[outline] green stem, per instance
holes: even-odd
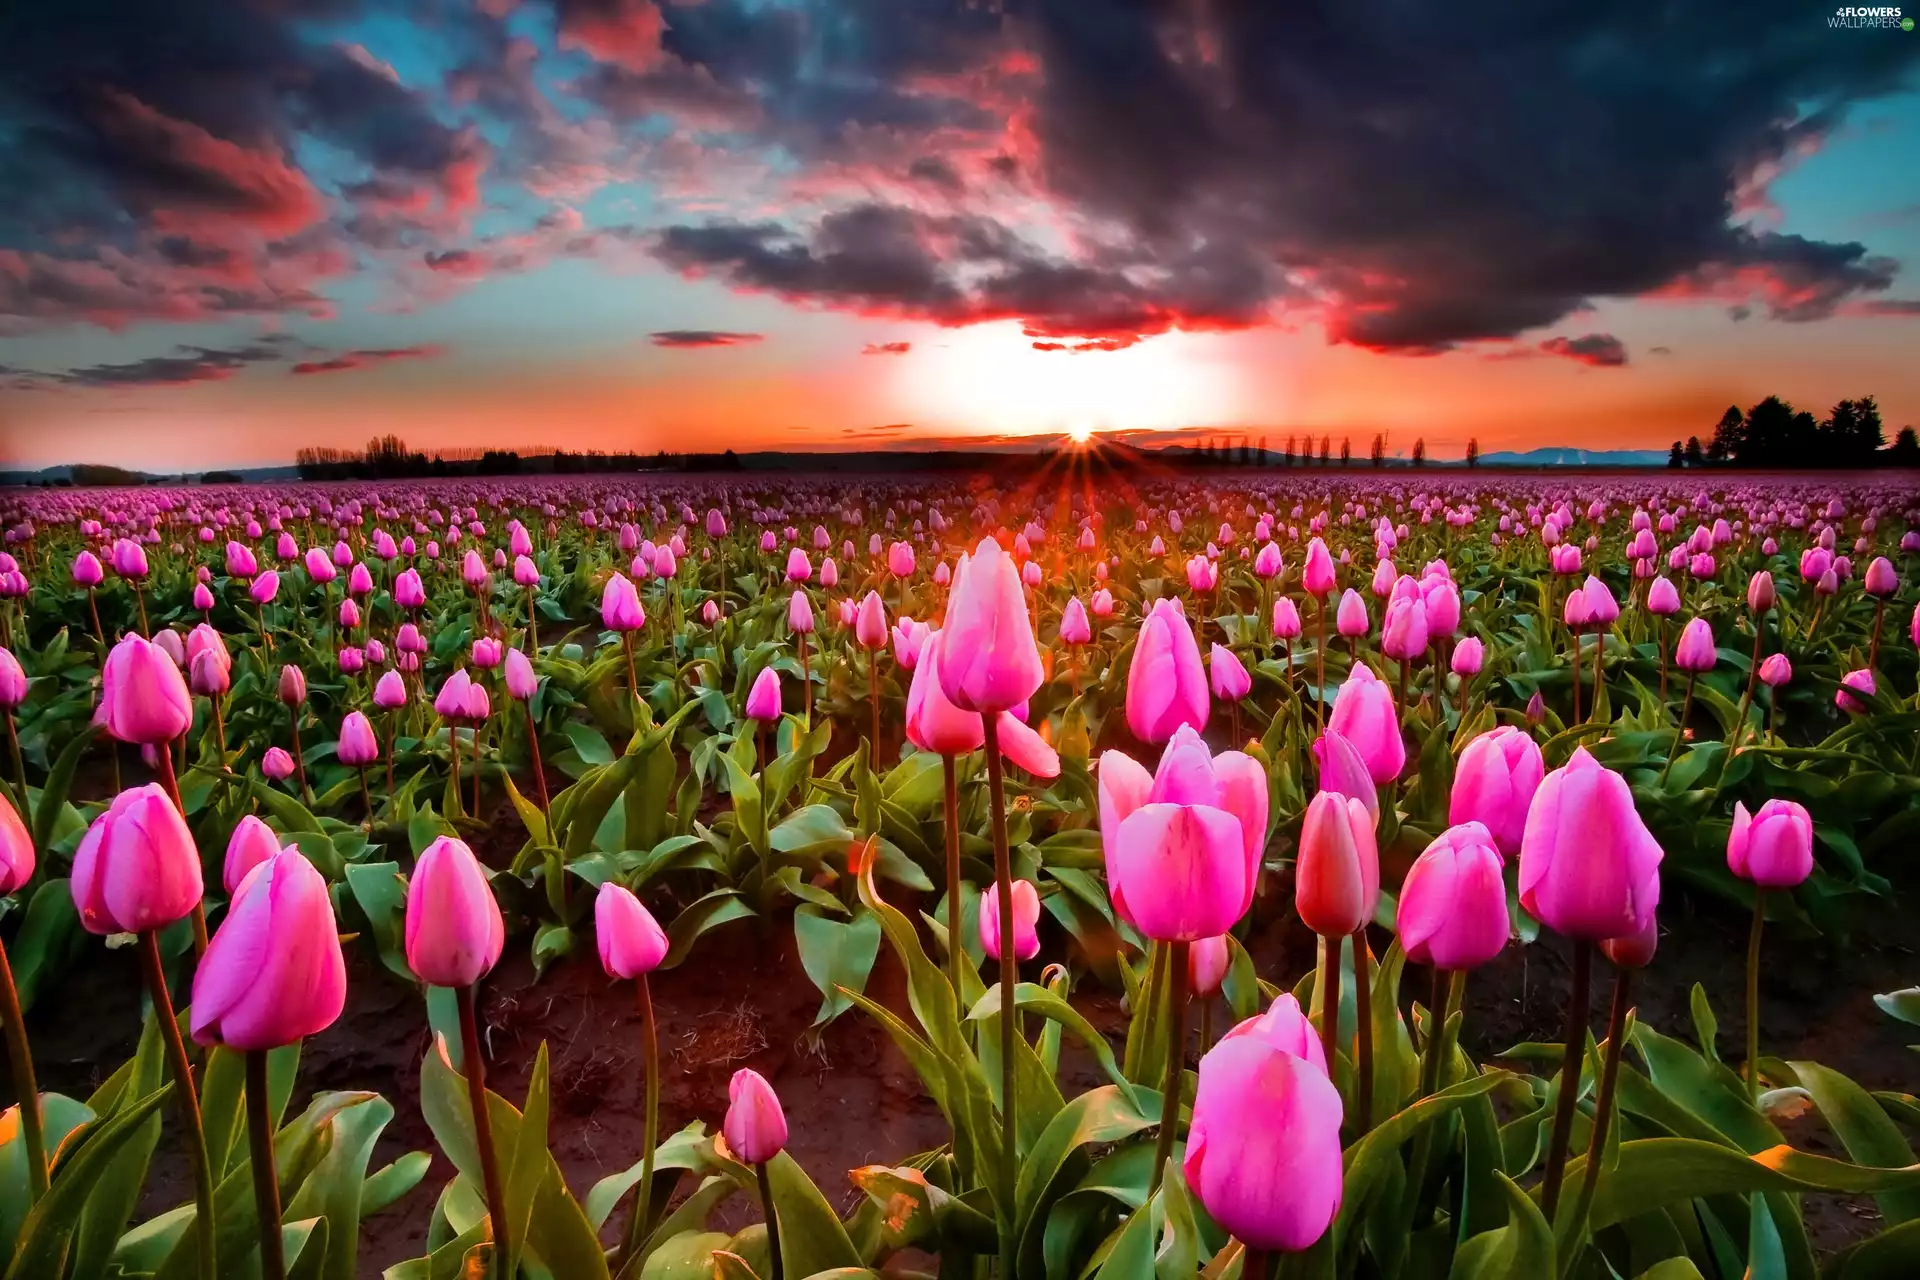
[[[493,1142],[485,1081],[485,1067],[479,1038],[474,986],[470,984],[455,989],[463,1052],[463,1070],[467,1080],[470,1106],[473,1114],[476,1142],[481,1163],[493,1248],[493,1273],[500,1280],[512,1280],[509,1270],[510,1242],[507,1206]]]
[[[1364,925],[1352,935],[1355,978],[1357,1105],[1359,1133],[1371,1130],[1373,1090],[1373,1041],[1371,1023],[1371,958]]]
[[[1747,1042],[1746,1075],[1750,1099],[1757,1103],[1760,1091],[1759,1066],[1759,965],[1765,910],[1766,890],[1756,884],[1754,908],[1748,946],[1746,981],[1746,1032]]]
[[[755,1166],[757,1183],[761,1196],[772,1269],[772,1280],[784,1280],[784,1262],[780,1243],[778,1219],[766,1165],[763,1161]]]
[[[1583,1180],[1573,1225],[1575,1234],[1582,1233],[1596,1189],[1601,1166],[1604,1162],[1607,1138],[1612,1118],[1627,1015],[1630,1005],[1631,969],[1616,969],[1612,996],[1604,1061]]]
[[[996,882],[1003,949],[1000,966],[1001,997],[1000,1021],[1002,1133],[1001,1210],[1009,1224],[1014,1218],[1018,1164],[1014,1040],[1018,960],[1011,942],[1015,936],[1010,862],[1002,771],[996,716],[990,713],[981,715],[987,766]],[[1000,1231],[1000,1261],[1003,1280],[1015,1277],[1016,1245],[1010,1228]]]
[[[1171,1158],[1177,1132],[1185,1059],[1190,942],[1174,940],[1169,947],[1168,973],[1170,981],[1170,1017],[1166,1068],[1164,1077],[1162,1114],[1148,1191],[1149,1198],[1162,1182],[1165,1169]]]
[[[652,1187],[656,1147],[659,1091],[659,1060],[657,1030],[647,975],[642,974],[637,981],[638,999],[643,1025],[645,1065],[647,1074],[645,1087],[646,1109],[641,1180],[635,1188],[623,1255],[623,1265],[635,1258],[646,1237],[646,1231],[650,1226]]]
[[[1329,937],[1323,938],[1322,974],[1323,980],[1320,984],[1320,999],[1321,1015],[1320,1036],[1329,1074],[1334,1074],[1339,1041],[1338,1036],[1341,937]]]
[[[1587,1031],[1592,944],[1585,940],[1575,940],[1574,945],[1572,983],[1567,1009],[1563,1061],[1549,1152],[1542,1187],[1542,1212],[1552,1222],[1560,1193],[1580,1084]]]
[[[202,1280],[212,1280],[217,1275],[214,1210],[214,1187],[207,1154],[196,1087],[164,973],[156,933],[149,929],[138,936],[143,972],[176,1087],[176,1098],[195,1187],[196,1212],[193,1226],[197,1241],[198,1273]]]
[[[957,1004],[964,1008],[962,947],[964,942],[962,932],[964,915],[961,902],[960,846],[958,823],[957,762],[952,754],[942,756],[945,804],[946,876],[947,900],[947,935],[949,970]]]
[[[0,1022],[4,1027],[11,1071],[20,1103],[21,1129],[28,1174],[28,1206],[35,1204],[48,1189],[48,1174],[39,1094],[24,1021],[12,972],[4,947],[0,945]]]
[[[245,1053],[245,1098],[263,1280],[284,1280],[285,1270],[281,1207],[273,1151],[273,1125],[269,1113],[268,1061],[266,1051],[252,1050]]]

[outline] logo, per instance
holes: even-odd
[[[1914,29],[1914,18],[1903,15],[1901,7],[1895,6],[1839,6],[1827,20],[1829,28],[1899,30],[1910,32]]]

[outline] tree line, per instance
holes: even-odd
[[[1269,452],[1266,436],[1261,436],[1256,447],[1250,437],[1241,437],[1237,444],[1230,439],[1216,438],[1205,440],[1187,450],[1187,458],[1199,466],[1234,466],[1351,466],[1353,461],[1353,449],[1350,437],[1343,437],[1338,446],[1336,465],[1334,441],[1330,435],[1289,434],[1277,455]],[[1377,433],[1372,440],[1369,461],[1371,466],[1406,465],[1421,467],[1426,464],[1426,448],[1423,437],[1415,440],[1407,460],[1387,458],[1385,436]],[[1469,439],[1464,458],[1465,466],[1477,467],[1481,449],[1476,439]]]
[[[1920,467],[1920,439],[1911,425],[1902,427],[1888,447],[1879,408],[1873,396],[1840,400],[1823,419],[1773,394],[1744,411],[1731,405],[1721,417],[1705,445],[1697,435],[1672,443],[1668,464],[1672,468],[1718,466],[1808,469],[1853,469],[1885,466]]]

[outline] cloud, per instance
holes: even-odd
[[[1066,343],[1054,341],[1036,341],[1031,344],[1034,350],[1045,352],[1098,352],[1122,350],[1134,345],[1139,340],[1131,336],[1121,336]]]
[[[864,344],[862,355],[900,355],[907,354],[912,348],[912,343],[908,341],[890,341],[886,342]]]
[[[349,350],[324,359],[298,362],[291,367],[290,372],[295,375],[309,375],[350,371],[375,365],[407,360],[437,358],[445,353],[445,348],[438,345],[426,344],[398,348]]]
[[[1848,308],[1849,313],[1880,317],[1907,317],[1920,316],[1920,299],[1876,299],[1859,301]]]
[[[1609,333],[1591,333],[1577,337],[1555,336],[1539,343],[1539,350],[1547,354],[1564,357],[1594,367],[1621,367],[1628,363],[1627,351],[1621,340]]]
[[[20,389],[74,388],[79,389],[121,389],[175,387],[226,379],[249,365],[279,361],[285,357],[284,338],[269,338],[260,342],[231,348],[212,348],[182,345],[167,355],[149,357],[130,362],[98,364],[54,372],[10,371],[18,376],[13,385]]]
[[[757,343],[763,340],[764,334],[700,329],[675,330],[657,331],[650,334],[650,340],[655,347],[677,349],[691,349],[745,345]]]

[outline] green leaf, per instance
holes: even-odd
[[[1898,1169],[1873,1169],[1799,1151],[1782,1144],[1749,1157],[1722,1145],[1678,1138],[1644,1138],[1620,1143],[1618,1167],[1602,1171],[1590,1221],[1594,1231],[1688,1198],[1757,1191],[1826,1192],[1876,1195],[1884,1191],[1920,1189],[1920,1164]],[[1569,1161],[1565,1176],[1566,1185],[1576,1185],[1584,1174],[1585,1156]]]
[[[405,910],[407,883],[395,862],[349,863],[345,869],[345,882],[365,917],[382,961],[391,971],[410,982],[416,980],[407,962],[405,950]]]
[[[772,1201],[780,1226],[781,1256],[786,1276],[807,1277],[835,1267],[859,1267],[863,1263],[838,1218],[811,1179],[789,1154],[781,1151],[766,1166]]]
[[[10,1257],[28,1211],[29,1181],[25,1144],[18,1122],[18,1104],[0,1116],[0,1171],[0,1258]],[[40,1095],[45,1153],[50,1161],[69,1135],[82,1126],[99,1119],[91,1107],[63,1094],[44,1093]]]
[[[1909,1280],[1920,1273],[1920,1222],[1908,1222],[1891,1228],[1855,1245],[1836,1256],[1825,1270],[1826,1280]]]
[[[47,1192],[29,1212],[23,1222],[6,1280],[40,1280],[61,1274],[70,1244],[98,1183],[121,1150],[136,1137],[173,1088],[167,1084],[104,1119],[86,1125],[72,1135]]]
[[[877,957],[881,934],[879,919],[870,911],[863,909],[847,922],[825,917],[815,905],[802,906],[792,918],[800,960],[809,978],[823,994],[823,1000],[812,1025],[822,1027],[850,1007],[846,992],[862,993]]]
[[[23,1013],[31,1010],[46,983],[58,977],[82,952],[87,936],[72,899],[70,881],[63,878],[45,880],[27,902],[23,920],[9,951],[19,1002]]]
[[[1101,1086],[1070,1100],[1048,1125],[1020,1166],[1016,1188],[1016,1238],[1020,1241],[1021,1272],[1039,1266],[1043,1248],[1043,1230],[1052,1205],[1065,1194],[1087,1163],[1086,1147],[1116,1143],[1158,1123],[1159,1096],[1141,1089],[1134,1099],[1115,1086]]]
[[[669,947],[660,967],[668,969],[676,967],[686,959],[695,941],[705,933],[724,924],[753,916],[754,912],[735,889],[717,888],[691,903],[678,914],[667,928]]]
[[[1920,1025],[1920,986],[1883,994],[1875,994],[1874,1001],[1881,1010],[1897,1020],[1914,1025]]]
[[[1510,1216],[1507,1226],[1469,1238],[1455,1257],[1449,1280],[1531,1280],[1556,1274],[1556,1251],[1553,1233],[1542,1212],[1514,1182],[1501,1173],[1495,1175],[1506,1196]]]
[[[329,1280],[352,1280],[356,1274],[361,1217],[390,1203],[417,1184],[427,1171],[427,1153],[413,1152],[371,1180],[365,1175],[377,1140],[395,1115],[392,1105],[379,1095],[370,1095],[336,1113],[330,1122],[331,1136],[324,1154],[285,1207],[284,1220],[321,1216],[328,1225],[324,1262],[319,1273]]]
[[[93,739],[96,729],[89,724],[80,728],[62,750],[48,776],[32,818],[32,835],[36,849],[45,850],[50,848],[56,827],[65,808],[78,763]]]
[[[1856,1164],[1881,1168],[1902,1168],[1915,1164],[1913,1151],[1896,1124],[1870,1094],[1843,1074],[1807,1060],[1789,1063],[1802,1087],[1811,1095],[1822,1116]],[[1890,1191],[1874,1197],[1889,1226],[1920,1219],[1920,1188],[1902,1192]]]

